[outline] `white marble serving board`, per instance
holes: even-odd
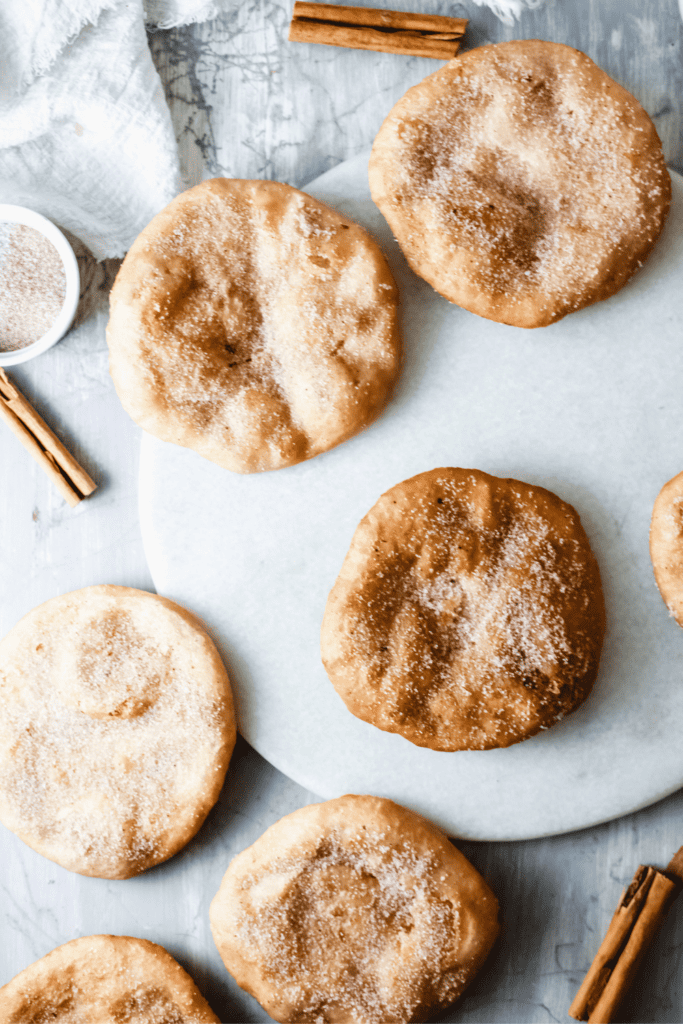
[[[233,681],[241,733],[269,762],[303,786],[328,798],[348,792],[384,795],[424,813],[454,835],[475,839],[509,840],[562,833],[616,817],[654,801],[683,785],[683,633],[669,616],[655,586],[647,549],[651,504],[663,483],[683,468],[683,179],[674,174],[674,204],[664,233],[647,264],[619,294],[545,329],[526,331],[489,322],[448,303],[410,271],[368,193],[366,155],[340,165],[311,184],[306,190],[368,227],[384,248],[400,288],[405,356],[400,382],[388,409],[372,427],[335,450],[291,469],[251,476],[234,475],[181,448],[145,436],[142,443],[140,507],[144,545],[156,588],[202,616],[220,645]],[[587,703],[551,730],[505,750],[445,753],[422,749],[353,718],[333,689],[319,659],[319,632],[324,606],[358,522],[383,491],[408,476],[442,465],[471,467],[545,486],[577,507],[599,561],[607,603],[608,629],[598,680]]]

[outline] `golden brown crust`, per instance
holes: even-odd
[[[146,940],[123,936],[95,935],[76,939],[59,947],[28,967],[0,990],[0,1019],[7,1024],[115,1024],[219,1024],[219,1020],[198,991],[190,977],[162,947]]]
[[[52,599],[25,616],[0,644],[0,820],[33,849],[71,871],[99,877],[128,878],[170,857],[195,835],[219,795],[237,735],[229,680],[216,648],[196,618],[166,598],[125,587],[94,586]]]
[[[683,471],[665,484],[658,495],[653,508],[650,531],[650,553],[656,582],[662,598],[679,625],[683,627]]]
[[[322,658],[333,685],[353,714],[385,731],[396,732],[418,745],[441,750],[480,749],[511,745],[553,724],[585,700],[596,678],[605,625],[604,603],[597,563],[575,509],[547,490],[514,480],[497,478],[475,470],[441,468],[417,475],[386,492],[359,524],[338,578],[328,598],[322,629]]]
[[[670,203],[671,185],[655,127],[639,103],[581,52],[560,44],[529,39],[485,46],[461,55],[408,91],[388,115],[375,141],[370,166],[371,195],[390,224],[411,267],[447,299],[486,318],[525,328],[541,327],[618,291],[648,256],[662,229]]]
[[[276,1021],[346,1024],[401,1024],[424,1020],[455,1001],[482,965],[498,933],[497,902],[483,878],[435,825],[387,799],[350,795],[300,809],[272,825],[255,844],[236,857],[230,865],[210,909],[212,932],[223,961],[240,985],[257,998]]]
[[[209,180],[180,195],[148,225],[128,252],[112,290],[108,337],[111,373],[123,406],[136,422],[156,436],[193,449],[221,466],[239,472],[270,470],[292,465],[338,445],[374,420],[385,404],[399,368],[396,286],[380,249],[363,229],[302,192],[278,182],[218,179]]]

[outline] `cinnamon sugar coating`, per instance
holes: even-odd
[[[580,52],[562,44],[529,39],[484,46],[461,55],[408,91],[388,115],[375,140],[370,166],[371,194],[389,223],[411,267],[447,299],[483,317],[524,328],[544,326],[618,291],[648,256],[662,229],[670,202],[671,184],[655,127],[637,100]]]
[[[498,933],[497,902],[483,878],[437,828],[418,815],[384,798],[349,795],[295,811],[270,827],[258,841],[231,862],[210,910],[212,932],[222,959],[240,986],[256,997],[274,1020],[290,1024],[402,1024],[426,1020],[455,1001],[479,970]]]
[[[0,821],[36,851],[73,872],[105,878],[128,878],[171,857],[194,836],[219,796],[236,737],[236,731],[230,685],[218,652],[199,622],[188,611],[159,596],[124,587],[94,586],[52,599],[26,615],[0,644]]]
[[[219,1019],[211,1010],[188,975],[163,947],[142,939],[123,936],[95,935],[76,939],[57,948],[25,969],[0,990],[0,1019],[6,1024],[125,1024],[219,1024]]]
[[[546,489],[468,469],[441,468],[412,477],[386,492],[359,524],[325,610],[321,640],[323,661],[332,683],[353,714],[383,730],[395,732],[419,746],[448,751],[509,746],[554,724],[586,699],[597,674],[605,626],[604,604],[598,566],[576,511]]]
[[[296,189],[275,182],[212,179],[180,195],[146,227],[125,258],[112,291],[108,336],[111,374],[123,406],[136,422],[157,437],[191,448],[227,469],[247,473],[291,466],[340,444],[374,420],[386,402],[399,368],[396,288],[382,251],[362,228]]]
[[[662,598],[679,625],[683,627],[683,471],[665,484],[655,501],[652,514],[650,532],[650,553],[656,582]]]

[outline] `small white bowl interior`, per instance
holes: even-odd
[[[27,208],[9,204],[0,204],[0,222],[19,224],[33,228],[45,236],[55,247],[62,261],[65,273],[66,283],[65,295],[61,310],[50,329],[38,340],[19,349],[7,351],[0,351],[0,366],[11,366],[25,361],[43,353],[62,338],[72,323],[77,309],[80,291],[80,277],[77,259],[69,242],[63,233],[50,221],[40,214]]]

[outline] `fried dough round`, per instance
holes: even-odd
[[[480,968],[498,934],[497,902],[485,881],[441,831],[418,815],[384,798],[349,795],[295,811],[271,826],[258,841],[231,862],[210,910],[212,932],[222,959],[240,986],[256,997],[275,1021],[347,1024],[400,1024],[426,1020],[455,1001]]]
[[[96,935],[76,939],[58,947],[28,967],[0,990],[0,1017],[4,1024],[113,1024],[220,1024],[190,977],[164,948],[147,940],[123,936]]]
[[[371,194],[390,225],[412,269],[449,300],[483,317],[524,328],[544,326],[618,291],[645,260],[661,232],[670,202],[671,184],[654,124],[637,101],[582,53],[564,45],[534,39],[483,46],[461,55],[409,90],[388,115],[375,140],[370,165]]]
[[[662,598],[679,625],[683,627],[683,471],[665,484],[658,495],[653,508],[650,531],[650,553],[656,582]]]
[[[605,628],[604,603],[598,566],[575,509],[544,488],[467,469],[441,468],[412,477],[386,492],[359,524],[325,610],[321,640],[323,661],[332,683],[352,713],[382,730],[398,733],[418,746],[447,751],[506,747],[551,726],[586,699],[596,677]]]
[[[228,676],[216,649],[198,621],[188,611],[157,595],[118,586],[93,586],[52,599],[26,615],[0,644],[0,821],[37,852],[76,873],[108,878],[128,878],[172,856],[196,834],[220,792],[237,735]]]
[[[399,368],[396,286],[379,247],[362,228],[298,190],[277,182],[216,179],[182,193],[146,227],[126,256],[112,291],[108,336],[111,375],[124,408],[141,427],[160,438],[186,447],[230,470],[245,473],[283,468],[322,453],[351,437],[375,419],[386,402]]]

